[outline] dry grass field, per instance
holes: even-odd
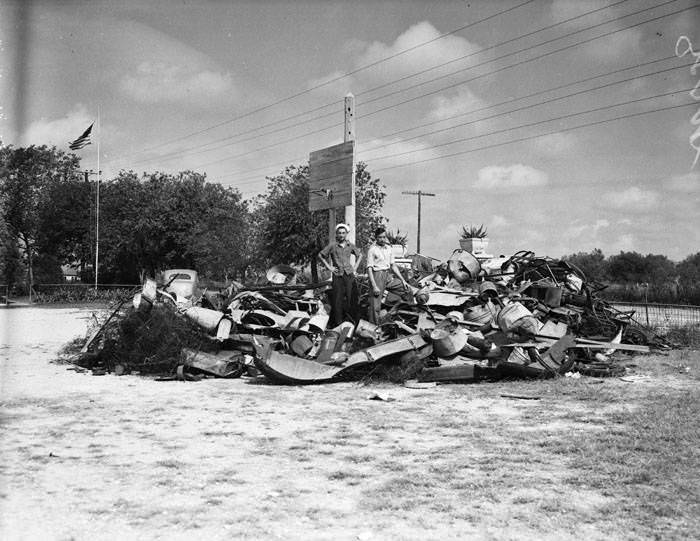
[[[49,362],[64,342],[84,332],[89,309],[26,308],[0,311],[3,336],[0,364],[0,538],[5,539],[358,539],[363,540],[430,539],[691,539],[700,531],[700,351],[679,349],[666,356],[625,357],[630,373],[649,376],[634,382],[590,378],[447,385],[420,390],[385,384],[346,383],[306,387],[273,386],[252,379],[159,382],[136,376],[90,376]],[[367,400],[376,391],[396,399],[389,402]],[[539,400],[508,399],[501,394],[522,394]]]

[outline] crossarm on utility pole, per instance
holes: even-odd
[[[403,191],[402,194],[407,195],[416,195],[418,200],[418,205],[417,228],[417,253],[420,253],[420,247],[421,225],[421,196],[429,196],[433,197],[436,195],[433,193],[429,193],[419,190],[417,191]]]

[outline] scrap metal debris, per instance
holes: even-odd
[[[636,323],[631,312],[619,311],[596,295],[603,288],[571,264],[523,251],[508,257],[481,259],[464,250],[456,250],[446,263],[413,265],[402,269],[411,287],[405,296],[386,295],[379,324],[361,320],[329,328],[328,283],[302,284],[294,268],[279,264],[267,273],[268,286],[247,287],[236,282],[222,291],[198,291],[195,271],[180,269],[166,272],[162,288],[148,278],[128,309],[121,304],[110,314],[109,319],[92,333],[75,363],[97,370],[146,373],[224,377],[261,374],[276,384],[314,384],[361,378],[387,367],[398,367],[402,381],[414,380],[418,387],[432,382],[492,380],[507,377],[552,377],[573,372],[594,376],[618,376],[625,371],[614,359],[618,351],[648,352],[650,347],[666,348],[662,340]],[[361,297],[361,310],[367,311],[367,293]],[[367,291],[367,283],[360,278],[360,288]]]

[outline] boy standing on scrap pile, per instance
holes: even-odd
[[[370,246],[367,255],[367,266],[370,285],[372,289],[368,316],[370,323],[379,324],[379,316],[383,296],[386,289],[396,292],[408,289],[408,285],[397,266],[393,255],[392,248],[389,244],[386,229],[380,226],[375,231],[375,243]],[[390,275],[390,269],[402,285]]]
[[[362,259],[362,253],[355,245],[347,240],[349,226],[345,224],[338,224],[335,229],[336,239],[332,241],[318,254],[318,258],[332,274],[332,306],[330,326],[334,327],[343,322],[346,313],[354,324],[359,321],[359,298],[357,285],[355,279],[355,272]],[[351,253],[356,256],[355,265],[351,263],[350,257]]]

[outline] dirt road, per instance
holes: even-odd
[[[49,363],[60,346],[75,335],[83,335],[90,310],[25,308],[0,311],[3,339],[0,362],[2,421],[0,429],[0,536],[4,539],[364,539],[598,539],[646,537],[654,525],[636,531],[609,511],[616,502],[616,494],[588,484],[571,455],[560,448],[572,439],[605,433],[614,414],[633,408],[645,395],[644,385],[593,381],[522,382],[470,385],[447,385],[422,391],[387,385],[365,386],[351,383],[306,387],[273,386],[250,380],[206,380],[199,382],[158,382],[136,376],[95,376],[68,371],[66,366]],[[697,389],[697,355],[686,361],[693,366],[690,379],[684,375],[667,380],[671,389]],[[513,400],[499,396],[505,392],[538,394],[542,400]],[[393,397],[392,403],[366,399],[376,391]],[[612,388],[622,397],[596,401]]]

